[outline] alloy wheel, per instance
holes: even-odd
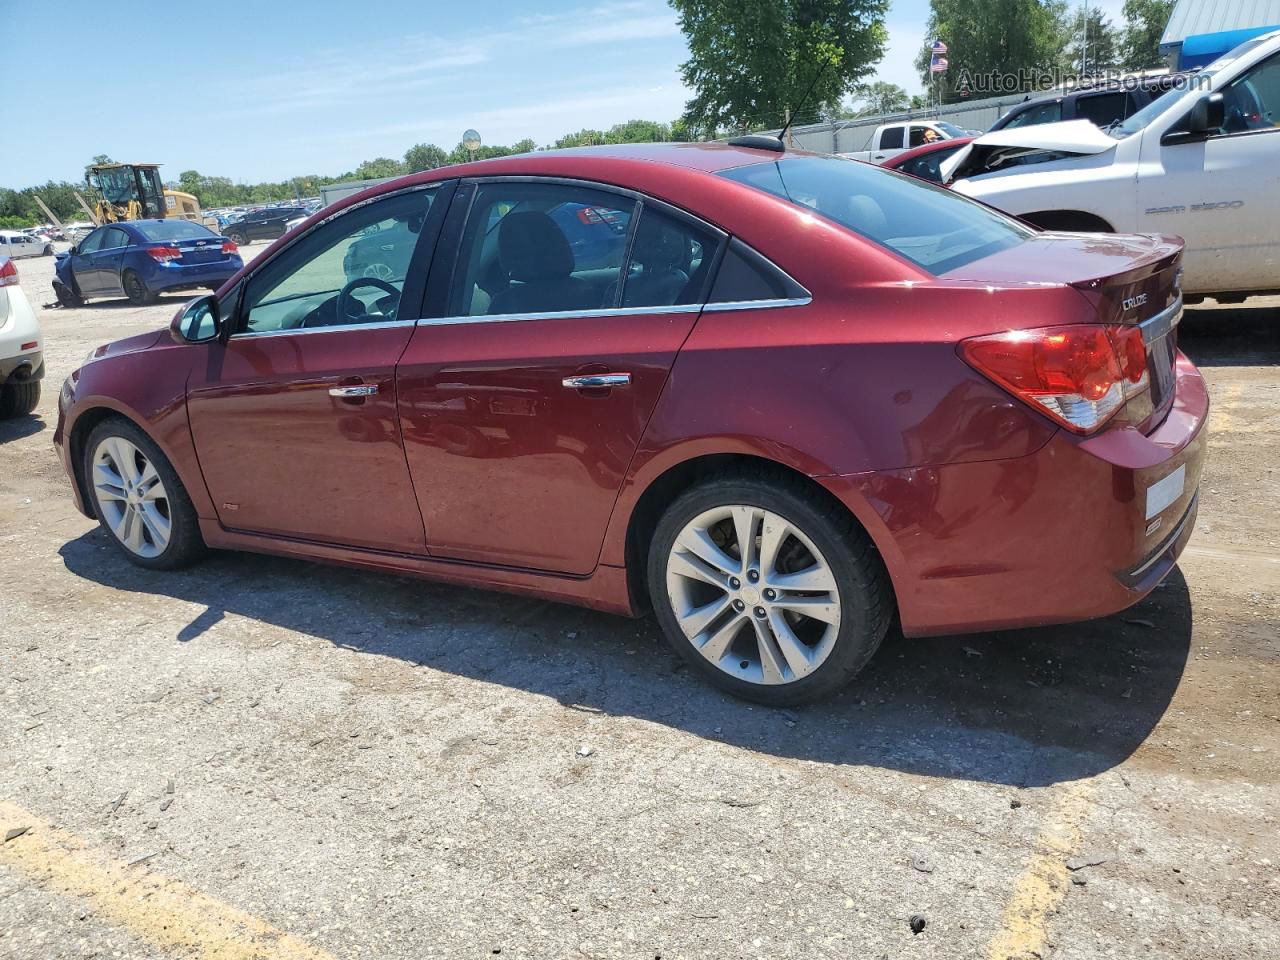
[[[829,656],[839,633],[841,610],[838,588],[832,569],[815,544],[799,527],[776,512],[749,505],[725,505],[698,514],[680,531],[667,558],[666,579],[668,598],[681,630],[702,656],[728,675],[757,684],[774,685],[794,682],[814,672]]]
[[[363,272],[363,276],[367,278],[373,278],[388,281],[395,279],[395,274],[389,265],[381,262],[377,262],[367,265]]]
[[[169,499],[162,480],[154,465],[142,450],[124,437],[108,436],[99,443],[93,458],[92,481],[95,497],[102,517],[126,549],[140,557],[149,558],[159,556],[169,544],[171,533],[171,517]]]

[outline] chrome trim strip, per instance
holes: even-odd
[[[545,319],[567,319],[664,314],[696,313],[706,308],[701,304],[681,305],[616,308],[603,308],[583,310],[538,312],[518,314],[460,316],[421,319],[416,322],[423,326],[494,322],[510,322]]]
[[[799,298],[791,298],[747,301],[712,303],[706,304],[703,309],[707,312],[716,312],[741,310],[781,308],[809,305],[812,301],[812,297],[801,297]]]
[[[1142,333],[1144,344],[1150,345],[1170,333],[1180,321],[1183,313],[1183,298],[1180,294],[1173,304],[1139,324]]]
[[[372,330],[415,325],[418,321],[410,319],[373,323],[357,323],[329,325],[329,326],[262,331],[243,331],[232,334],[229,339],[238,339],[339,332],[358,329],[363,330]]]

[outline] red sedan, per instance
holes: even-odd
[[[903,152],[883,161],[880,165],[890,169],[895,169],[935,183],[940,183],[942,179],[939,167],[942,162],[974,139],[973,137],[960,137],[933,141]]]
[[[736,694],[774,704],[806,702],[840,688],[871,658],[896,613],[909,636],[1075,621],[1123,610],[1167,575],[1191,533],[1205,448],[1206,384],[1176,346],[1180,242],[1162,237],[1041,233],[952,192],[863,163],[748,145],[687,144],[608,147],[526,155],[440,169],[378,186],[319,213],[281,239],[213,296],[191,301],[164,330],[101,346],[63,385],[56,439],[77,503],[136,565],[177,568],[213,547],[291,555],[545,596],[631,616],[652,607],[672,645],[709,679]]]

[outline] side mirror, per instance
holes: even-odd
[[[1215,93],[1200,98],[1193,107],[1188,118],[1188,126],[1189,132],[1206,136],[1221,129],[1225,122],[1225,107],[1223,93]]]
[[[204,343],[217,339],[221,331],[222,323],[217,298],[211,294],[190,300],[174,317],[170,325],[170,333],[173,340],[178,343]]]
[[[1179,127],[1166,134],[1162,139],[1162,143],[1167,144],[1201,141],[1221,130],[1225,122],[1225,107],[1223,93],[1212,93],[1204,96],[1197,100]]]

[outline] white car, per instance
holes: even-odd
[[[52,241],[20,232],[19,231],[0,231],[0,257],[8,257],[12,259],[37,256],[52,256],[54,252]]]
[[[1280,292],[1280,62],[1280,31],[1269,32],[1241,45],[1123,121],[1102,129],[1085,120],[1006,128],[979,137],[941,164],[942,179],[955,189],[1050,230],[1178,234],[1186,241],[1182,286],[1189,302],[1211,295],[1220,302],[1240,302],[1250,295]]]
[[[873,133],[868,150],[838,154],[844,157],[879,164],[910,149],[929,143],[973,135],[971,131],[964,130],[944,121],[917,120],[887,124],[877,127]]]
[[[43,343],[37,319],[18,282],[17,268],[12,260],[0,254],[0,419],[26,416],[34,410],[40,397],[40,380],[44,377]]]

